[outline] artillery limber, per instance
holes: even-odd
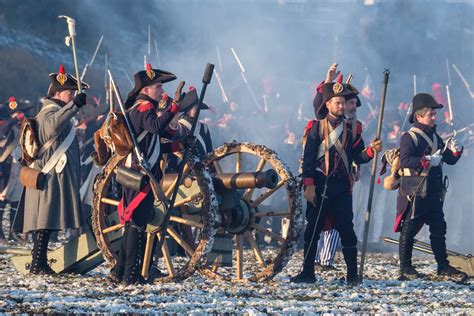
[[[162,225],[165,211],[161,202],[156,200],[151,221],[147,227],[147,239],[142,274],[145,278],[149,276],[151,263],[155,257],[152,272],[156,281],[166,281],[186,278],[196,270],[208,277],[229,280],[246,280],[258,281],[270,279],[284,268],[295,248],[298,235],[297,228],[302,222],[302,213],[301,199],[296,179],[273,151],[264,146],[247,143],[228,143],[216,149],[202,162],[193,156],[185,167],[174,207],[171,211],[170,224],[166,229],[167,240],[163,244],[162,249],[153,249],[154,236],[160,239],[163,234]],[[121,191],[115,178],[117,168],[126,158],[115,154],[105,166],[102,173],[95,179],[92,222],[94,234],[101,252],[108,263],[115,264],[117,257],[116,249],[113,245],[121,235],[122,225],[118,222],[117,210]],[[176,184],[177,174],[165,174],[160,185],[167,198],[169,198]],[[266,227],[264,223],[268,218],[281,223],[279,232]],[[269,199],[278,199],[281,207],[276,210],[264,205]],[[266,236],[270,243],[257,241],[259,236]],[[178,248],[184,250],[185,256],[178,256]]]

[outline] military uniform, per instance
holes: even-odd
[[[415,236],[424,224],[429,225],[431,247],[438,265],[438,274],[462,274],[450,266],[447,259],[445,238],[447,227],[443,211],[443,203],[445,190],[442,164],[430,166],[431,162],[427,160],[439,150],[443,150],[445,145],[441,137],[436,133],[436,127],[431,127],[414,121],[414,113],[418,108],[428,107],[436,109],[443,107],[427,94],[418,94],[413,99],[413,109],[409,120],[414,126],[402,136],[400,146],[400,156],[403,173],[402,182],[404,181],[403,177],[421,175],[425,175],[412,195],[406,195],[406,189],[400,188],[397,197],[397,216],[394,228],[394,232],[401,232],[399,249],[401,275],[410,278],[419,276],[418,272],[413,268],[411,259]],[[461,158],[461,152],[453,152],[450,148],[441,153],[443,162],[449,165],[453,165]],[[420,189],[426,184],[426,191],[423,195]]]
[[[328,110],[325,105],[326,101],[335,96],[347,96],[350,92],[347,87],[339,83],[328,83],[323,85],[323,101],[320,108],[317,112],[318,116],[325,118],[319,121],[314,121],[309,130],[303,156],[302,171],[305,186],[315,185],[316,195],[315,206],[307,210],[306,215],[307,222],[304,235],[304,258],[303,271],[291,280],[295,282],[306,282],[314,280],[314,266],[317,243],[326,218],[329,214],[333,219],[335,228],[340,234],[343,254],[347,267],[347,282],[354,282],[357,278],[357,238],[354,232],[352,220],[353,219],[351,190],[353,181],[350,169],[353,161],[359,164],[368,163],[373,157],[372,147],[366,148],[360,134],[353,138],[352,125],[341,116],[336,118],[328,114]]]
[[[51,83],[48,92],[48,96],[45,100],[40,111],[36,117],[38,125],[38,134],[39,142],[42,146],[51,139],[56,138],[51,146],[29,166],[40,171],[47,163],[51,163],[50,159],[60,146],[72,139],[61,158],[55,162],[55,166],[46,174],[44,189],[24,188],[15,220],[14,229],[19,232],[34,232],[33,259],[29,273],[37,274],[53,272],[47,264],[47,247],[51,231],[65,230],[71,228],[77,228],[85,224],[79,195],[80,181],[80,159],[78,142],[75,136],[75,129],[71,120],[79,110],[86,102],[86,94],[80,94],[68,103],[53,98],[55,92],[67,90],[77,90],[77,80],[72,76],[66,73],[61,65],[59,73],[50,74]],[[89,88],[87,84],[83,83],[83,89]]]
[[[151,170],[158,182],[162,179],[162,172],[159,165],[162,157],[160,137],[171,138],[174,131],[168,126],[179,109],[176,102],[159,117],[157,113],[159,102],[140,92],[144,87],[157,83],[165,83],[173,80],[177,77],[171,73],[157,69],[152,69],[149,64],[146,71],[141,71],[135,74],[135,89],[129,93],[126,104],[130,122],[136,134],[140,139],[139,146],[150,166]],[[139,274],[144,252],[146,234],[145,233],[146,225],[151,219],[154,202],[154,197],[149,184],[139,192],[127,188],[123,188],[123,197],[118,207],[121,219],[125,224],[125,230],[122,239],[117,264],[111,271],[110,278],[114,281],[121,281],[125,284],[131,284],[139,281]],[[138,158],[132,152],[125,162],[126,166],[139,171]]]
[[[333,269],[334,258],[336,253],[340,238],[339,234],[335,228],[334,230],[334,221],[330,215],[326,217],[326,220],[318,244],[315,262],[323,267],[323,269]],[[319,110],[323,101],[322,88],[324,81],[317,86],[317,93],[313,101],[313,108],[315,112],[315,116],[319,119],[322,119],[321,114],[319,114]],[[355,118],[347,118],[347,121],[351,126],[353,140],[357,138],[357,134],[362,135],[362,123],[354,117]],[[357,107],[361,107],[361,102],[358,96],[358,91],[353,85],[346,85],[353,92],[345,96],[345,99],[348,100],[356,98],[357,102]],[[351,167],[351,175],[356,182],[359,179],[360,167],[357,163],[353,162]],[[307,209],[314,213],[314,204],[307,202]],[[342,75],[340,75],[337,82],[342,83]]]
[[[4,105],[0,104],[0,194],[2,195],[2,199],[0,199],[0,239],[4,239],[5,235],[3,229],[3,215],[8,203],[10,206],[10,228],[13,221],[19,198],[17,193],[19,188],[18,177],[18,158],[16,154],[18,150],[19,131],[18,126],[18,119],[10,117],[9,111]],[[12,239],[11,232],[8,235],[8,240]]]

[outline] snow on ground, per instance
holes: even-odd
[[[22,276],[10,264],[9,255],[0,255],[0,313],[14,312],[19,313],[154,313],[160,312],[185,314],[220,313],[258,314],[271,313],[449,313],[474,314],[473,284],[463,285],[448,281],[437,281],[431,279],[403,282],[397,280],[397,257],[393,254],[370,254],[366,264],[366,278],[363,285],[349,288],[339,282],[339,278],[344,275],[344,267],[341,261],[341,254],[337,255],[337,266],[340,271],[320,273],[316,284],[291,284],[288,277],[297,273],[302,259],[302,251],[298,251],[285,269],[270,282],[241,284],[207,280],[197,273],[185,282],[124,287],[111,285],[105,278],[109,269],[103,265],[86,275],[63,275],[54,277],[32,276]],[[432,276],[436,267],[431,257],[417,257],[415,262],[422,272]]]

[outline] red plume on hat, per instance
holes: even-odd
[[[14,97],[12,95],[9,99],[9,107],[11,110],[15,110],[16,109],[18,105]]]
[[[341,74],[337,77],[336,82],[341,84],[343,81],[343,75]]]
[[[146,73],[149,79],[152,80],[153,80],[155,76],[155,72],[154,72],[152,67],[150,63],[147,63],[146,66]]]
[[[60,65],[59,67],[59,71],[57,77],[56,75],[56,80],[61,84],[59,85],[63,86],[67,80],[67,75],[66,77],[65,69],[63,65]]]

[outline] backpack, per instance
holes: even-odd
[[[383,153],[382,158],[382,167],[380,172],[380,176],[386,173],[387,165],[391,167],[390,175],[384,178],[384,182],[383,185],[385,189],[390,190],[397,190],[400,186],[400,180],[403,175],[403,171],[401,167],[400,154],[400,148],[396,147],[388,150]],[[415,146],[418,146],[418,139],[416,136],[416,132],[410,129],[406,132],[410,135]]]
[[[38,129],[38,121],[34,118],[27,118],[25,117],[22,121],[20,129],[20,137],[19,141],[22,159],[25,162],[30,165],[34,160],[38,158],[38,154],[40,150],[41,146],[39,142]]]
[[[107,117],[101,128],[94,133],[94,139],[96,151],[93,156],[97,164],[101,165],[105,164],[110,157],[112,152],[116,152],[119,156],[126,156],[133,150],[133,141],[122,113],[114,112],[110,112]]]

